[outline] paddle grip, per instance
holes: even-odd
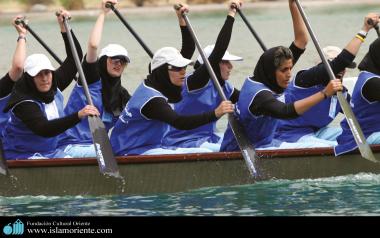
[[[60,12],[57,11],[55,14],[57,17],[61,15]],[[70,16],[65,19],[70,20],[71,20],[71,16]]]
[[[173,6],[173,7],[176,11],[180,9],[180,8],[184,6],[181,4],[176,4],[174,5]]]
[[[105,7],[107,8],[111,8],[109,9],[114,10],[114,4],[110,2],[106,2]]]

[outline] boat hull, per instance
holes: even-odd
[[[99,171],[96,159],[60,159],[8,161],[10,176],[0,176],[0,196],[41,195],[55,196],[72,195],[105,195],[126,194],[131,195],[181,192],[205,187],[239,185],[248,184],[263,180],[276,179],[302,179],[328,177],[360,173],[380,173],[380,163],[374,163],[364,159],[356,153],[334,158],[331,148],[320,149],[263,151],[258,153],[257,161],[260,178],[255,180],[251,178],[240,153],[214,153],[156,156],[131,156],[118,158],[119,170],[123,179],[103,176]],[[380,156],[379,147],[373,147],[376,157]]]

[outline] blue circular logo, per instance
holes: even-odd
[[[3,233],[6,235],[10,235],[12,232],[12,227],[10,222],[8,225],[6,225],[3,229]]]

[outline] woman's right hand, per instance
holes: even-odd
[[[328,97],[329,97],[333,96],[336,92],[344,90],[343,89],[342,81],[339,79],[333,79],[335,80],[331,80],[327,86],[325,87],[324,91]]]
[[[106,15],[111,9],[106,7],[106,5],[108,2],[112,4],[112,5],[116,5],[118,2],[118,0],[102,0],[102,10]]]
[[[229,15],[230,15],[234,17],[236,13],[236,9],[240,9],[240,8],[242,5],[242,0],[231,0],[229,4]]]
[[[24,18],[22,15],[19,15],[14,18],[13,17],[12,24],[16,29],[19,35],[20,36],[21,36],[25,37],[27,33],[27,30],[22,23],[16,24],[16,20],[20,19],[20,20]]]
[[[379,14],[375,13],[368,13],[364,20],[364,24],[362,28],[365,32],[367,32],[375,26],[380,23],[380,19]],[[371,23],[373,24],[368,24]]]
[[[99,116],[100,114],[98,110],[95,106],[90,105],[86,105],[84,108],[79,111],[78,110],[78,115],[79,119],[83,119],[84,117],[91,116]]]
[[[215,116],[218,118],[222,117],[224,114],[229,113],[233,113],[234,111],[234,106],[231,101],[229,101],[225,100],[227,101],[222,101],[219,106],[215,109]]]

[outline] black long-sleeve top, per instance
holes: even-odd
[[[270,91],[262,91],[257,94],[250,106],[249,109],[253,115],[259,116],[260,115],[269,116],[280,119],[293,119],[299,116],[295,110],[294,103],[286,104],[277,100]],[[295,46],[294,41],[289,48],[292,52],[293,56],[293,64],[295,65],[298,60],[305,50],[299,48]]]
[[[325,85],[325,86],[329,83],[330,79],[327,71],[323,64],[319,64],[309,69],[299,71],[296,75],[294,81],[295,79],[295,85],[300,87],[307,88],[317,85]],[[344,70],[353,62],[355,56],[345,49],[342,50],[342,51],[336,58],[329,62],[334,74],[336,75]]]
[[[38,105],[32,102],[23,102],[16,106],[13,111],[17,117],[21,119],[24,124],[35,134],[44,137],[53,137],[58,135],[77,124],[80,120],[78,116],[78,113],[74,113],[65,117],[52,120],[49,121],[44,114],[40,109]],[[69,86],[76,74],[77,70],[73,56],[70,47],[67,35],[67,33],[61,33],[64,40],[67,57],[64,61],[62,65],[56,70],[51,73],[53,73],[52,77],[56,79],[58,88],[62,91]],[[80,60],[83,56],[82,50],[78,41],[73,33],[72,33],[77,51],[80,58]]]
[[[213,50],[208,59],[213,69],[217,75],[220,70],[219,63],[220,63],[228,47],[231,38],[233,26],[235,19],[234,17],[228,15],[222,28],[219,33]],[[198,68],[189,76],[187,80],[188,90],[193,91],[204,87],[209,83],[210,77],[206,66],[207,65],[203,64]],[[236,102],[239,96],[239,90],[235,89],[230,99],[234,104]]]
[[[371,102],[380,101],[380,77],[376,77],[369,79],[364,85],[362,91],[363,96],[369,101]]]
[[[9,95],[11,93],[12,89],[15,84],[15,83],[10,77],[8,72],[7,74],[3,76],[0,80],[0,99],[5,97]]]
[[[214,111],[207,112],[202,114],[190,115],[186,116],[178,115],[171,107],[164,98],[152,98],[142,109],[142,114],[146,117],[150,119],[162,121],[178,129],[183,130],[190,130],[211,122],[217,120],[217,118]],[[189,31],[186,26],[181,26],[182,43],[181,54],[184,58],[191,58],[195,50],[195,44],[191,36]]]

